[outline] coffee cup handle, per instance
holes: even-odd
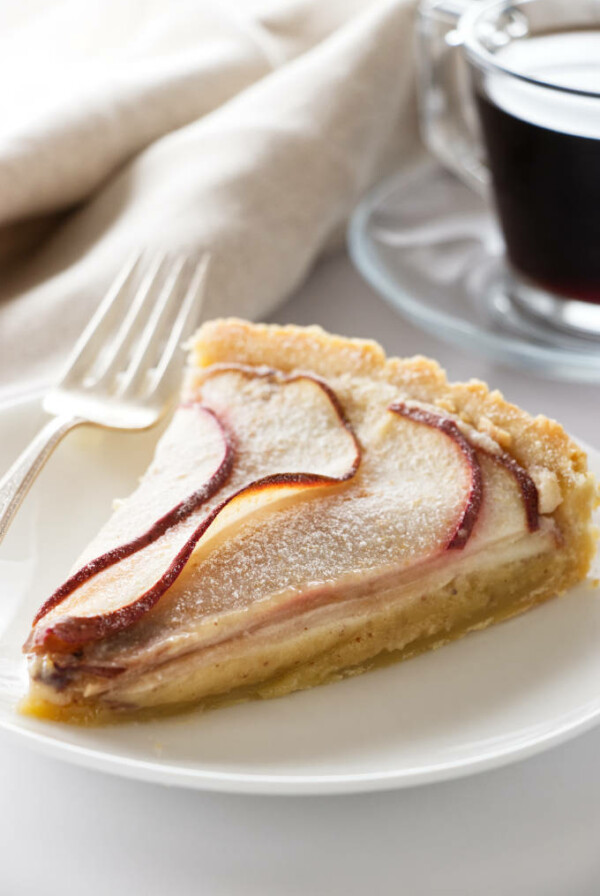
[[[487,195],[489,175],[485,160],[467,64],[462,51],[459,22],[466,9],[482,0],[421,0],[417,12],[416,32],[417,84],[421,134],[427,148],[443,165],[479,194]]]

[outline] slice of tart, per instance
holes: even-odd
[[[137,490],[121,504],[62,584],[40,608],[25,647],[30,660],[30,711],[68,720],[101,719],[245,697],[279,695],[363,671],[384,657],[404,658],[523,611],[569,588],[586,575],[595,547],[591,516],[596,490],[583,453],[558,424],[543,417],[533,418],[479,382],[449,384],[439,366],[425,358],[387,359],[378,344],[328,335],[322,329],[253,325],[236,319],[206,323],[195,337],[181,404]]]

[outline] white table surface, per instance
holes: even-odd
[[[133,782],[81,769],[38,755],[15,737],[0,731],[0,896],[139,894],[168,896],[301,896],[377,894],[489,896],[596,896],[600,891],[600,728],[536,758],[462,780],[389,793],[326,798],[248,797],[198,793]],[[344,334],[373,336],[395,354],[425,353],[438,358],[455,380],[477,376],[500,388],[506,396],[530,410],[558,418],[574,434],[600,447],[599,388],[553,383],[460,353],[406,324],[363,283],[343,256],[323,262],[307,284],[273,318],[281,322],[317,323]]]

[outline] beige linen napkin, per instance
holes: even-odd
[[[22,12],[3,24],[0,46],[0,78],[15,87],[0,103],[0,389],[50,378],[128,253],[139,247],[184,252],[194,258],[209,250],[211,262],[203,315],[235,314],[254,318],[266,314],[299,283],[366,187],[388,167],[401,165],[416,149],[412,53],[413,7],[411,0],[232,0],[228,3],[193,0],[111,0],[83,4],[76,0],[28,0]]]

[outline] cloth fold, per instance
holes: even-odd
[[[203,316],[234,314],[254,318],[268,313],[294,289],[332,238],[365,188],[383,173],[413,157],[418,148],[412,62],[413,5],[411,0],[277,0],[248,0],[221,4],[187,0],[139,0],[123,5],[120,0],[83,4],[56,2],[8,33],[1,67],[13,65],[12,77],[21,94],[6,101],[0,135],[0,389],[51,377],[126,257],[139,248],[185,254],[194,259],[209,250],[211,263]],[[20,78],[17,60],[27,47],[29,55],[39,48],[38,75],[47,82],[38,97],[31,76]],[[84,28],[83,9],[94,12]]]

